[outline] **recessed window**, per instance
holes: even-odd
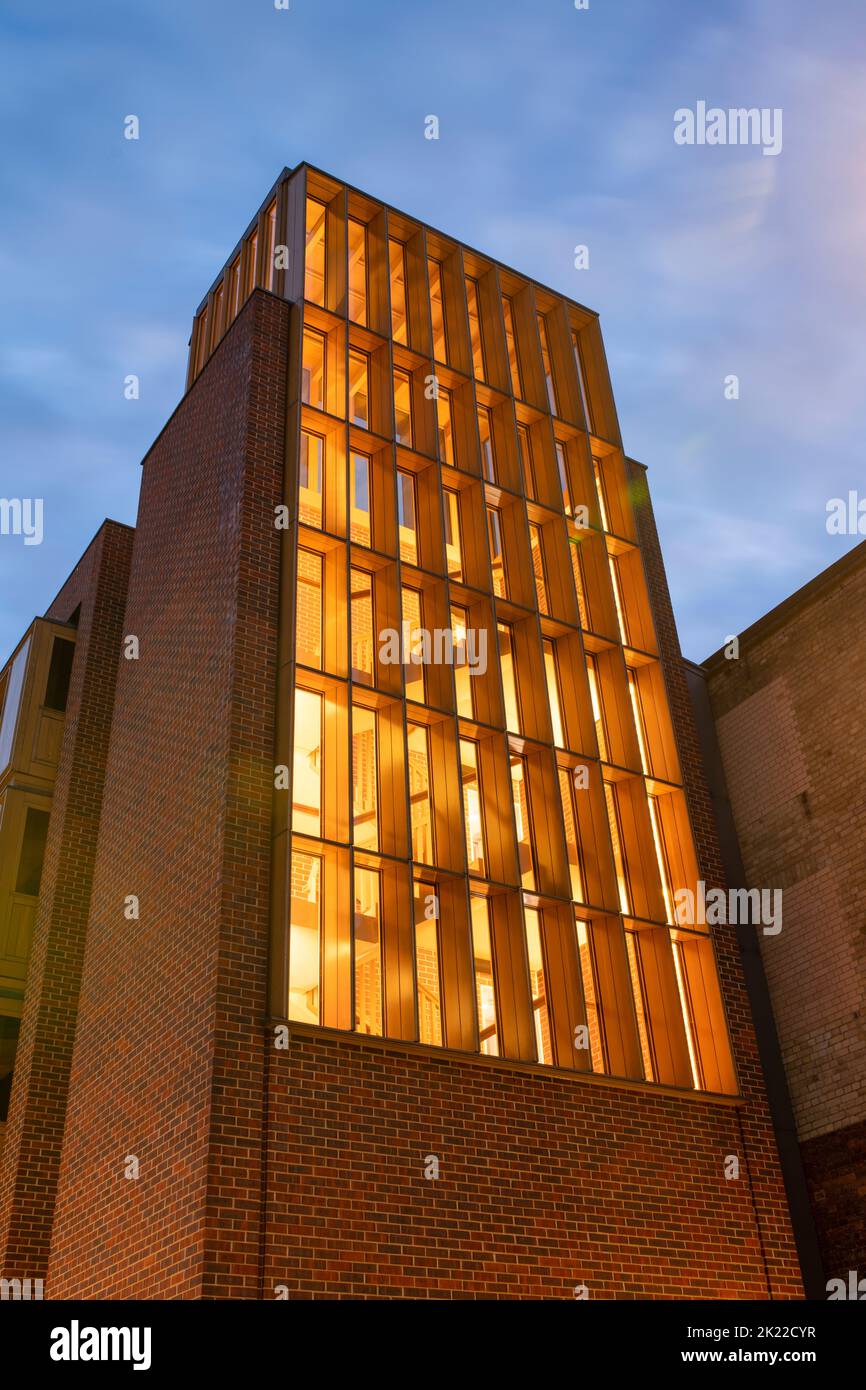
[[[639,747],[642,770],[645,776],[652,776],[652,766],[649,751],[643,707],[638,683],[635,671],[627,667],[627,674],[630,700]]]
[[[264,219],[263,267],[264,279],[264,287],[273,292],[275,277],[275,246],[276,224],[276,201],[274,200],[266,211]]]
[[[527,497],[533,500],[537,500],[534,472],[531,438],[527,426],[522,424],[518,424],[517,431],[519,452],[524,488]]]
[[[610,532],[611,528],[609,524],[609,511],[607,503],[606,488],[602,466],[597,458],[593,457],[593,466],[594,478],[602,526],[605,532]]]
[[[370,459],[367,455],[355,451],[351,452],[351,540],[368,548],[371,544],[371,474]]]
[[[19,649],[14,659],[7,679],[0,726],[0,773],[8,766],[11,755],[25,675],[30,643],[29,636]]]
[[[569,479],[564,445],[558,439],[555,443],[555,450],[560,488],[564,510],[567,516],[573,516],[573,509]]]
[[[422,1044],[441,1046],[443,1041],[441,995],[439,932],[440,909],[438,892],[435,885],[416,879],[414,889],[415,950],[419,1040]]]
[[[553,416],[558,415],[556,395],[549,350],[546,323],[543,315],[538,313],[537,317],[541,346],[547,395],[550,412]]]
[[[49,812],[28,806],[26,813],[22,844],[15,885],[15,893],[37,897],[40,890],[41,879],[49,822]]]
[[[600,684],[595,657],[588,652],[585,657],[590,693],[592,710],[600,757],[604,761],[608,761],[608,745],[605,716]]]
[[[451,392],[446,388],[439,386],[437,392],[436,403],[440,461],[453,467],[455,463],[452,414],[452,403]]]
[[[510,771],[512,791],[512,801],[519,858],[519,868],[522,887],[530,891],[535,891],[536,883],[531,831],[531,821],[528,780],[525,760],[522,756],[510,755]]]
[[[245,280],[245,299],[250,295],[257,282],[258,233],[256,229],[247,240],[246,245]]]
[[[555,745],[562,748],[566,747],[564,734],[557,662],[555,644],[551,639],[543,639],[543,649],[545,676]]]
[[[590,631],[589,614],[586,596],[586,586],[581,541],[576,538],[569,537],[569,547],[571,555],[572,570],[579,613],[580,625],[586,631]]]
[[[427,728],[422,725],[407,723],[407,739],[412,845],[412,856],[417,863],[433,864],[433,831],[430,777],[429,737]]]
[[[369,358],[365,352],[352,348],[348,354],[349,378],[349,409],[351,423],[363,428],[369,428]]]
[[[492,580],[493,592],[500,597],[506,597],[506,577],[502,538],[501,514],[498,508],[488,507],[487,512],[489,548],[492,572]]]
[[[302,401],[318,409],[325,409],[325,374],[326,346],[324,334],[314,329],[305,328],[303,334],[302,371]]]
[[[585,789],[578,792],[575,788],[571,771],[563,768],[558,768],[558,778],[570,873],[572,899],[579,904],[585,902],[585,875],[582,848],[579,831],[579,822],[576,812],[575,795],[585,795]]]
[[[68,695],[75,649],[75,643],[67,639],[54,637],[44,700],[44,707],[59,712],[65,712],[67,705]]]
[[[469,871],[483,876],[485,872],[485,851],[480,780],[478,766],[477,746],[473,740],[460,739],[460,754],[467,855]]]
[[[599,1000],[599,992],[596,981],[596,969],[591,924],[580,920],[576,924],[578,947],[589,1035],[592,1070],[597,1073],[604,1073],[607,1069],[605,1059]]]
[[[406,648],[406,659],[404,665],[406,698],[422,704],[425,698],[424,664],[420,648],[420,635],[423,624],[422,595],[420,591],[407,586],[402,586],[402,599],[403,640]]]
[[[447,362],[447,348],[446,327],[441,268],[440,263],[431,258],[428,262],[429,289],[434,353],[435,361]]]
[[[624,851],[616,787],[606,780],[603,785],[619,895],[620,909],[624,916],[630,915],[631,905],[628,876]]]
[[[295,831],[318,838],[321,834],[322,794],[322,732],[323,698],[321,693],[298,687],[295,692],[295,711],[292,793],[292,826]]]
[[[380,1037],[383,1031],[382,986],[381,893],[380,872],[364,867],[356,867],[354,873],[354,929],[353,933],[354,965],[355,1031]]]
[[[502,301],[506,338],[513,395],[518,399],[522,399],[523,395],[522,385],[514,324],[514,313],[512,300],[508,296],[503,296]]]
[[[487,481],[492,483],[496,481],[496,475],[491,412],[487,407],[479,406],[477,412],[480,446],[481,450],[482,474]]]
[[[321,554],[299,547],[298,554],[296,624],[296,642],[297,662],[318,669],[322,668],[322,626],[323,608],[322,603],[323,563]]]
[[[413,447],[412,395],[410,373],[398,368],[393,373],[395,425],[395,436],[397,443],[409,448]]]
[[[399,469],[397,475],[398,519],[400,550],[400,558],[407,563],[417,565],[418,559],[416,500],[414,475]]]
[[[323,523],[323,487],[324,439],[320,436],[303,429],[301,433],[299,461],[299,515],[302,522],[320,530]]]
[[[238,255],[232,264],[229,273],[228,322],[234,321],[240,307],[241,259]]]
[[[628,963],[635,1009],[645,1079],[652,1082],[655,1078],[655,1071],[645,985],[638,933],[627,930],[625,935]]]
[[[320,963],[322,859],[316,855],[293,852],[291,862],[291,912],[289,950],[289,990],[288,1015],[291,1020],[318,1025],[320,1018]]]
[[[374,682],[374,630],[372,577],[367,571],[352,567],[350,575],[351,597],[351,630],[352,680],[371,686]]]
[[[579,387],[584,414],[588,431],[594,435],[595,431],[589,397],[587,389],[585,368],[578,334],[572,330],[572,340],[575,364],[578,378]]]
[[[478,285],[472,277],[465,276],[471,345],[475,378],[481,380],[486,380],[485,361],[480,315]]]
[[[305,298],[311,302],[323,306],[325,302],[325,240],[326,206],[313,198],[306,199],[305,274]]]
[[[626,646],[630,645],[629,634],[625,605],[623,599],[617,557],[608,554],[608,562],[621,642]]]
[[[389,259],[392,335],[395,341],[404,345],[408,344],[405,251],[403,244],[393,238],[389,240]]]
[[[549,613],[544,562],[544,552],[541,531],[538,525],[530,523],[529,530],[532,561],[538,607],[540,613],[545,615]]]
[[[473,715],[472,684],[473,679],[466,658],[468,614],[464,608],[452,605],[450,611],[450,619],[454,652],[454,674],[457,711],[460,716],[471,719]]]
[[[509,624],[497,623],[499,645],[500,663],[505,707],[506,727],[510,733],[521,734],[521,726],[514,657],[512,628]]]
[[[376,851],[379,847],[378,820],[378,769],[377,724],[375,711],[353,704],[352,716],[353,788],[353,840],[356,847]]]
[[[553,1064],[553,1058],[547,987],[540,924],[540,914],[537,909],[524,907],[524,915],[531,997],[538,1061],[548,1065]]]
[[[348,250],[349,264],[348,289],[349,319],[363,325],[367,325],[367,228],[362,222],[348,218]]]
[[[486,898],[474,894],[470,897],[476,1004],[478,1021],[480,1049],[484,1055],[499,1056],[499,1035],[497,1013],[496,987],[489,917],[489,906]]]
[[[462,551],[460,527],[460,518],[459,497],[456,491],[443,487],[446,552],[447,565],[449,577],[459,582],[463,581]]]

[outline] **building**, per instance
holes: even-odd
[[[146,457],[121,630],[109,624],[116,660],[110,744],[101,761],[98,842],[74,923],[56,911],[60,883],[43,874],[0,1186],[5,1274],[45,1278],[48,1297],[390,1297],[801,1298],[803,1288],[735,931],[675,925],[674,896],[685,885],[724,883],[718,844],[643,468],[624,454],[596,314],[307,165],[283,172],[194,317],[187,392]],[[69,1015],[72,1061],[51,1075],[53,998]],[[28,1126],[48,1104],[65,1119],[43,1136],[35,1169]],[[55,793],[45,865],[72,821]],[[80,730],[67,712],[56,784]],[[69,688],[80,688],[82,623]],[[108,686],[90,692],[106,721]],[[72,593],[50,611],[67,622]],[[41,961],[54,962],[50,996]]]
[[[866,971],[863,907],[866,896],[866,809],[861,791],[866,777],[863,691],[866,686],[866,650],[860,636],[866,599],[866,543],[860,544],[740,635],[736,660],[721,650],[707,660],[699,674],[708,713],[701,723],[704,738],[715,741],[720,773],[712,779],[730,879],[750,888],[781,888],[784,908],[781,932],[757,936],[769,987],[799,1147],[827,1278],[847,1278],[848,1271],[866,1271],[866,1022],[863,1011]]]

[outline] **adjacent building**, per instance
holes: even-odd
[[[0,1252],[6,1277],[45,1277],[47,1297],[799,1298],[804,1291],[735,929],[676,922],[678,890],[725,883],[715,826],[643,468],[623,452],[597,315],[559,294],[306,164],[283,172],[194,316],[186,394],[144,459],[138,522],[121,583],[119,555],[132,534],[107,522],[122,605],[85,626],[66,589],[48,615],[77,635],[69,688],[95,715],[92,727],[67,708],[33,937],[0,1184]],[[79,822],[78,797],[90,818],[80,871],[61,857]],[[93,739],[92,789],[73,774]],[[63,909],[73,878],[76,913]]]

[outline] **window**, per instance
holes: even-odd
[[[502,679],[505,709],[506,726],[509,732],[521,734],[521,724],[514,659],[512,628],[509,624],[497,623],[500,654],[500,666]]]
[[[416,862],[430,864],[434,861],[432,810],[430,787],[429,737],[427,727],[409,722],[407,726],[407,741],[412,847],[412,857]]]
[[[573,510],[564,445],[558,439],[555,443],[555,449],[560,487],[564,510],[567,516],[573,516]]]
[[[319,409],[325,409],[325,372],[326,346],[324,334],[314,329],[305,328],[303,334],[302,367],[302,382],[301,393],[303,402]]]
[[[459,500],[458,494],[453,489],[443,488],[445,524],[446,558],[449,577],[462,583],[463,577]]]
[[[578,333],[573,330],[571,334],[575,361],[582,404],[587,427],[590,433],[595,434],[593,419],[586,384],[586,376]]]
[[[348,250],[349,262],[348,289],[349,319],[363,325],[367,325],[367,230],[363,223],[350,217],[348,221]]]
[[[605,532],[611,532],[608,520],[608,511],[605,486],[602,468],[597,458],[593,457],[593,471],[602,525]]]
[[[608,761],[608,749],[605,719],[597,668],[595,658],[592,654],[587,653],[585,658],[590,691],[592,710],[600,756],[603,761]]]
[[[375,851],[379,849],[378,832],[378,766],[376,712],[358,705],[353,705],[353,726],[352,737],[353,759],[352,769],[353,783],[353,840],[356,847]]]
[[[657,864],[665,908],[667,922],[673,926],[675,920],[670,869],[664,834],[658,811],[658,798],[648,792],[647,799]]]
[[[369,359],[367,353],[351,347],[348,354],[349,372],[349,407],[350,419],[353,424],[365,428],[370,428],[369,411]]]
[[[526,890],[536,891],[536,880],[532,845],[530,804],[526,765],[524,758],[517,755],[510,755],[510,771],[512,791],[512,800],[518,850],[520,874],[522,887]]]
[[[264,219],[263,271],[265,288],[272,291],[274,287],[275,273],[275,245],[276,223],[276,201],[274,200],[266,211]]]
[[[441,999],[439,932],[439,894],[434,885],[416,879],[414,889],[415,950],[419,1041],[423,1044],[441,1046],[443,1041]]]
[[[455,463],[452,418],[452,408],[451,391],[439,385],[437,391],[436,402],[439,448],[440,461],[454,467]]]
[[[531,438],[527,426],[523,424],[517,424],[517,433],[520,459],[524,488],[527,497],[533,500],[538,500],[535,485]]]
[[[544,666],[548,698],[555,745],[561,748],[566,747],[563,725],[555,644],[551,639],[543,639],[543,648]]]
[[[467,857],[470,872],[485,875],[485,855],[480,782],[477,755],[477,746],[474,741],[467,739],[460,739],[460,754],[463,795]]]
[[[208,310],[206,306],[198,316],[197,323],[195,358],[195,364],[194,368],[196,375],[200,372],[205,362],[207,353],[208,319]]]
[[[320,856],[294,852],[291,861],[291,912],[289,958],[289,991],[288,1014],[291,1020],[314,1024],[320,1022],[320,958],[322,861]]]
[[[402,606],[403,622],[402,635],[406,653],[404,665],[406,698],[423,704],[425,697],[424,665],[420,649],[419,635],[423,626],[422,611],[422,592],[403,585],[402,592]]]
[[[546,616],[549,612],[544,564],[544,552],[541,531],[538,525],[530,523],[529,530],[532,561],[538,607],[540,613]]]
[[[323,699],[322,694],[298,687],[295,692],[295,716],[292,791],[292,826],[294,830],[317,838],[321,837],[322,791],[322,729]]]
[[[412,393],[410,374],[403,369],[395,368],[393,375],[395,426],[395,435],[397,443],[409,448],[413,447]]]
[[[68,695],[75,649],[75,643],[67,639],[54,637],[45,694],[43,703],[45,708],[64,713],[67,706]]]
[[[240,281],[241,259],[238,255],[232,264],[229,273],[229,291],[227,311],[227,319],[230,324],[236,316],[240,306]]]
[[[532,1003],[538,1061],[551,1066],[553,1060],[550,1022],[547,995],[546,980],[540,926],[540,915],[537,909],[524,907],[524,917]]]
[[[573,576],[578,607],[580,624],[583,629],[587,631],[591,630],[589,620],[584,573],[584,566],[580,539],[569,537]]]
[[[389,238],[389,259],[392,335],[395,341],[404,345],[408,345],[405,252],[403,244],[393,238]]]
[[[315,199],[307,198],[306,203],[305,270],[305,298],[313,303],[324,306],[325,302],[325,236],[326,206]]]
[[[546,324],[544,316],[539,313],[537,317],[549,408],[552,415],[556,416],[558,414],[556,397],[548,344]]]
[[[679,941],[672,941],[672,952],[683,1021],[686,1037],[694,1088],[698,1090],[703,1088],[703,1078],[698,1047],[696,1041],[696,1030],[693,1005],[688,979],[688,975],[683,958],[683,943]]]
[[[413,474],[398,469],[397,474],[398,506],[398,522],[401,560],[413,565],[418,565],[417,526],[415,490],[415,479]]]
[[[37,897],[40,889],[42,871],[49,821],[49,812],[27,807],[22,844],[15,885],[15,893]]]
[[[605,1060],[598,990],[596,983],[596,971],[591,924],[579,920],[576,925],[579,957],[580,961],[589,1036],[592,1070],[598,1073],[603,1073],[607,1070]]]
[[[488,506],[487,511],[489,548],[492,572],[493,591],[497,596],[506,597],[506,579],[504,558],[502,542],[501,517],[499,509]]]
[[[447,361],[447,347],[445,313],[440,262],[428,258],[428,270],[431,316],[433,337],[434,359],[441,362]]]
[[[249,296],[257,282],[258,233],[255,229],[246,242],[245,291],[245,299]]]
[[[521,376],[514,325],[513,301],[507,296],[502,296],[502,303],[513,396],[519,399],[523,396]]]
[[[469,320],[470,335],[475,377],[480,380],[486,380],[485,361],[479,307],[478,285],[475,280],[467,276],[465,280]]]
[[[630,645],[628,628],[625,608],[622,595],[619,573],[618,562],[615,556],[608,555],[609,568],[621,641],[626,646]]]
[[[477,416],[481,451],[482,473],[487,482],[495,482],[496,478],[495,469],[495,461],[492,432],[492,419],[490,410],[484,406],[479,406],[477,410]]]
[[[222,316],[223,301],[224,297],[223,286],[221,282],[214,293],[213,304],[214,346],[222,336],[225,330],[225,326]]]
[[[365,867],[356,867],[354,871],[354,919],[353,928],[355,1017],[355,1031],[380,1037],[383,1032],[382,989],[382,953],[380,905],[381,901],[380,878],[379,872]]]
[[[474,894],[470,897],[476,1004],[481,1052],[490,1056],[499,1056],[496,990],[489,918],[489,906],[486,898]]]
[[[652,1082],[655,1078],[651,1039],[639,942],[637,932],[627,930],[625,935],[629,970],[636,1015],[645,1079]]]
[[[652,766],[649,754],[643,709],[637,677],[633,669],[627,667],[627,674],[629,693],[633,716],[639,747],[640,757],[642,770],[645,776],[652,776]]]
[[[323,563],[321,554],[299,547],[298,554],[296,621],[296,658],[299,663],[317,669],[322,669],[322,626],[323,610],[322,603]]]
[[[8,676],[0,726],[0,771],[4,770],[9,762],[11,755],[25,675],[30,643],[29,636],[19,649],[14,659]]]
[[[368,572],[352,567],[350,574],[351,602],[351,643],[352,679],[357,682],[372,686],[374,682],[374,627],[372,577]]]
[[[617,794],[615,786],[608,781],[604,781],[604,792],[619,894],[620,909],[624,916],[630,915],[631,909],[628,877],[622,842]]]
[[[324,439],[320,436],[302,429],[300,443],[299,472],[299,515],[301,522],[321,530],[323,522],[323,485]]]
[[[371,546],[371,501],[370,478],[370,459],[367,455],[355,451],[351,452],[351,507],[350,534],[352,541],[367,547]]]
[[[460,717],[473,718],[472,677],[466,658],[466,650],[468,617],[465,609],[452,604],[450,616],[454,654],[454,675],[457,710]]]
[[[560,796],[565,832],[570,874],[572,899],[579,903],[585,902],[585,877],[582,848],[579,831],[579,825],[574,797],[584,792],[576,792],[572,771],[564,768],[558,768],[558,776]]]

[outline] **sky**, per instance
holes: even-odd
[[[281,169],[306,160],[599,311],[626,452],[646,464],[683,650],[700,661],[863,538],[827,534],[827,502],[854,490],[866,497],[866,31],[862,0],[591,0],[583,11],[571,0],[290,0],[286,11],[270,0],[4,1],[0,23],[0,498],[43,498],[43,542],[0,534],[0,665],[35,615],[44,611],[105,516],[134,524],[142,458],[183,393],[192,313]],[[708,107],[782,110],[782,151],[766,156],[759,145],[676,144],[675,111]],[[140,377],[140,399],[124,399],[124,378]],[[140,140],[124,139],[124,119],[139,116]],[[428,115],[439,117],[439,140],[423,138]],[[589,248],[589,268],[574,267],[578,244]]]

